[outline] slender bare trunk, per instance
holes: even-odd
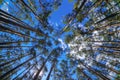
[[[50,72],[49,72],[47,77],[46,80],[49,80],[50,78],[50,76],[55,65],[55,62],[57,61],[54,61],[52,66],[51,67]]]

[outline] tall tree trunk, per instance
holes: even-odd
[[[0,19],[0,21],[10,24],[23,28],[31,31],[35,32],[40,35],[45,35],[43,32],[39,31],[36,29],[34,29],[30,26],[19,19],[18,19],[13,16],[3,11],[0,9],[0,16],[1,14]],[[13,17],[16,19],[14,21]],[[2,15],[1,13],[2,11],[3,13]],[[10,17],[8,16],[12,16],[12,18]],[[6,17],[6,15],[7,15],[7,16]],[[11,19],[11,20],[10,21],[10,19]],[[17,21],[17,22],[16,23],[16,21]]]
[[[108,16],[101,20],[95,23],[98,24],[109,19],[110,18],[112,18],[118,15],[119,13],[120,12],[115,12],[117,13],[114,13]]]
[[[31,11],[37,19],[39,21],[41,21],[39,22],[43,25],[45,25],[41,18],[28,6],[24,1],[25,0],[22,0],[19,2],[23,4],[21,5],[23,5]]]
[[[108,69],[116,73],[116,74],[120,74],[120,72],[114,69],[113,68],[101,63],[96,61],[95,59],[94,62],[102,66],[103,67]]]
[[[37,41],[16,41],[14,42],[0,42],[0,45],[8,45],[13,44],[26,43],[30,43],[39,42]],[[41,39],[41,41],[42,41],[42,40]]]
[[[83,69],[78,68],[79,71],[82,72],[83,75],[87,78],[89,79],[87,80],[92,80],[92,78],[87,75],[83,70]]]
[[[41,71],[44,67],[46,63],[49,59],[53,53],[55,51],[53,50],[48,56],[47,58],[43,63],[38,71],[34,77],[34,79],[32,80],[37,80],[39,75]]]
[[[33,59],[39,56],[40,54],[35,57],[31,57],[31,58],[27,60],[15,67],[4,74],[0,76],[0,79],[3,79],[7,76],[12,72],[18,68],[24,65]]]
[[[23,56],[20,56],[10,61],[0,64],[0,68],[13,62],[22,58],[33,54],[30,53]]]
[[[5,48],[10,48],[8,49],[13,48],[20,48],[24,47],[25,48],[30,48],[34,46],[4,46],[0,45],[0,49]]]
[[[90,71],[94,73],[94,74],[98,76],[104,80],[111,80],[108,78],[104,75],[98,72],[97,72],[89,66],[84,64],[81,60],[80,63],[84,66]]]
[[[19,32],[15,31],[1,25],[0,26],[1,31],[0,29],[0,31],[7,32],[18,35],[18,36],[22,37],[26,37],[31,38],[35,40],[40,40],[38,39],[33,37]]]
[[[79,12],[87,1],[88,0],[83,0],[80,6],[77,10],[75,14],[76,15],[72,15],[74,16],[69,20],[68,26],[67,24],[66,27],[64,27],[62,31],[61,30],[60,34],[64,33],[64,32],[69,26],[73,21],[79,13]]]
[[[23,74],[23,76],[19,78],[22,80],[25,76],[35,65],[31,65],[33,66],[31,67],[26,71],[25,69],[26,72],[24,74],[22,73],[15,77],[13,80],[17,80],[18,76]]]
[[[97,42],[102,43],[117,43],[115,44],[120,43],[120,41],[88,41],[90,42],[94,42],[94,43],[96,42],[99,43]]]
[[[49,80],[50,78],[50,76],[55,65],[55,62],[57,61],[54,61],[52,66],[51,67],[50,72],[49,72],[47,77],[46,80]]]

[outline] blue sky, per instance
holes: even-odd
[[[65,15],[71,12],[73,8],[74,3],[72,2],[67,1],[69,0],[63,0],[61,6],[51,14],[50,19],[50,21],[55,22],[53,23],[63,24],[62,21]]]
[[[65,24],[61,21],[63,20],[65,15],[67,15],[67,14],[72,12],[73,8],[74,2],[69,2],[69,0],[62,0],[62,2],[61,6],[50,15],[49,21],[52,22],[53,26],[53,27],[57,27],[59,29],[63,28]],[[57,36],[57,37],[61,44],[59,45],[64,48],[68,48],[66,44],[64,42],[64,37],[67,37],[64,35],[60,35],[60,37]],[[85,17],[80,23],[84,28],[85,26],[85,24],[90,20],[89,17]],[[58,58],[59,61],[64,60],[62,59],[66,60],[67,59],[66,56],[66,52],[63,52],[63,55]],[[91,74],[86,70],[83,71],[90,76],[90,77],[95,78],[95,76]],[[5,11],[9,11],[6,9],[8,9],[6,5],[4,3],[4,6],[2,6],[2,9],[7,10]],[[105,11],[107,10],[104,8],[102,8],[103,13]],[[52,48],[54,48],[56,46],[53,42],[53,44]],[[96,11],[101,9],[97,8]],[[46,75],[44,78],[43,76],[43,80],[44,80],[45,77],[46,79]],[[23,59],[22,60],[22,61],[26,59],[27,58]],[[96,53],[97,56],[99,53]],[[54,28],[56,31],[58,30]],[[27,22],[26,19],[25,22]],[[66,33],[65,33],[66,35],[68,34]],[[52,40],[53,39],[49,40],[52,41]],[[49,63],[46,64],[49,65]],[[50,67],[51,66],[47,67],[50,68]],[[10,0],[5,0],[8,1]],[[93,67],[95,67],[94,65]],[[56,39],[56,36],[55,37]],[[51,47],[50,48],[51,50]]]

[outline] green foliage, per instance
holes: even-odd
[[[73,40],[75,36],[73,35],[67,35],[65,39],[65,42],[68,43]]]
[[[81,22],[83,20],[84,16],[85,15],[78,14],[77,17],[76,17],[79,22]]]
[[[68,0],[69,2],[73,2],[75,0]]]
[[[3,0],[0,0],[0,4],[2,4]]]
[[[78,7],[79,3],[75,3],[74,6],[75,11]]]
[[[118,74],[115,80],[120,80],[120,75]]]
[[[68,32],[72,29],[69,28],[71,27],[65,26],[63,30],[64,32]]]

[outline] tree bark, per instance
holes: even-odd
[[[55,62],[57,61],[54,61],[53,65],[52,65],[49,73],[46,79],[47,80],[51,79],[50,78],[50,76],[55,65]]]

